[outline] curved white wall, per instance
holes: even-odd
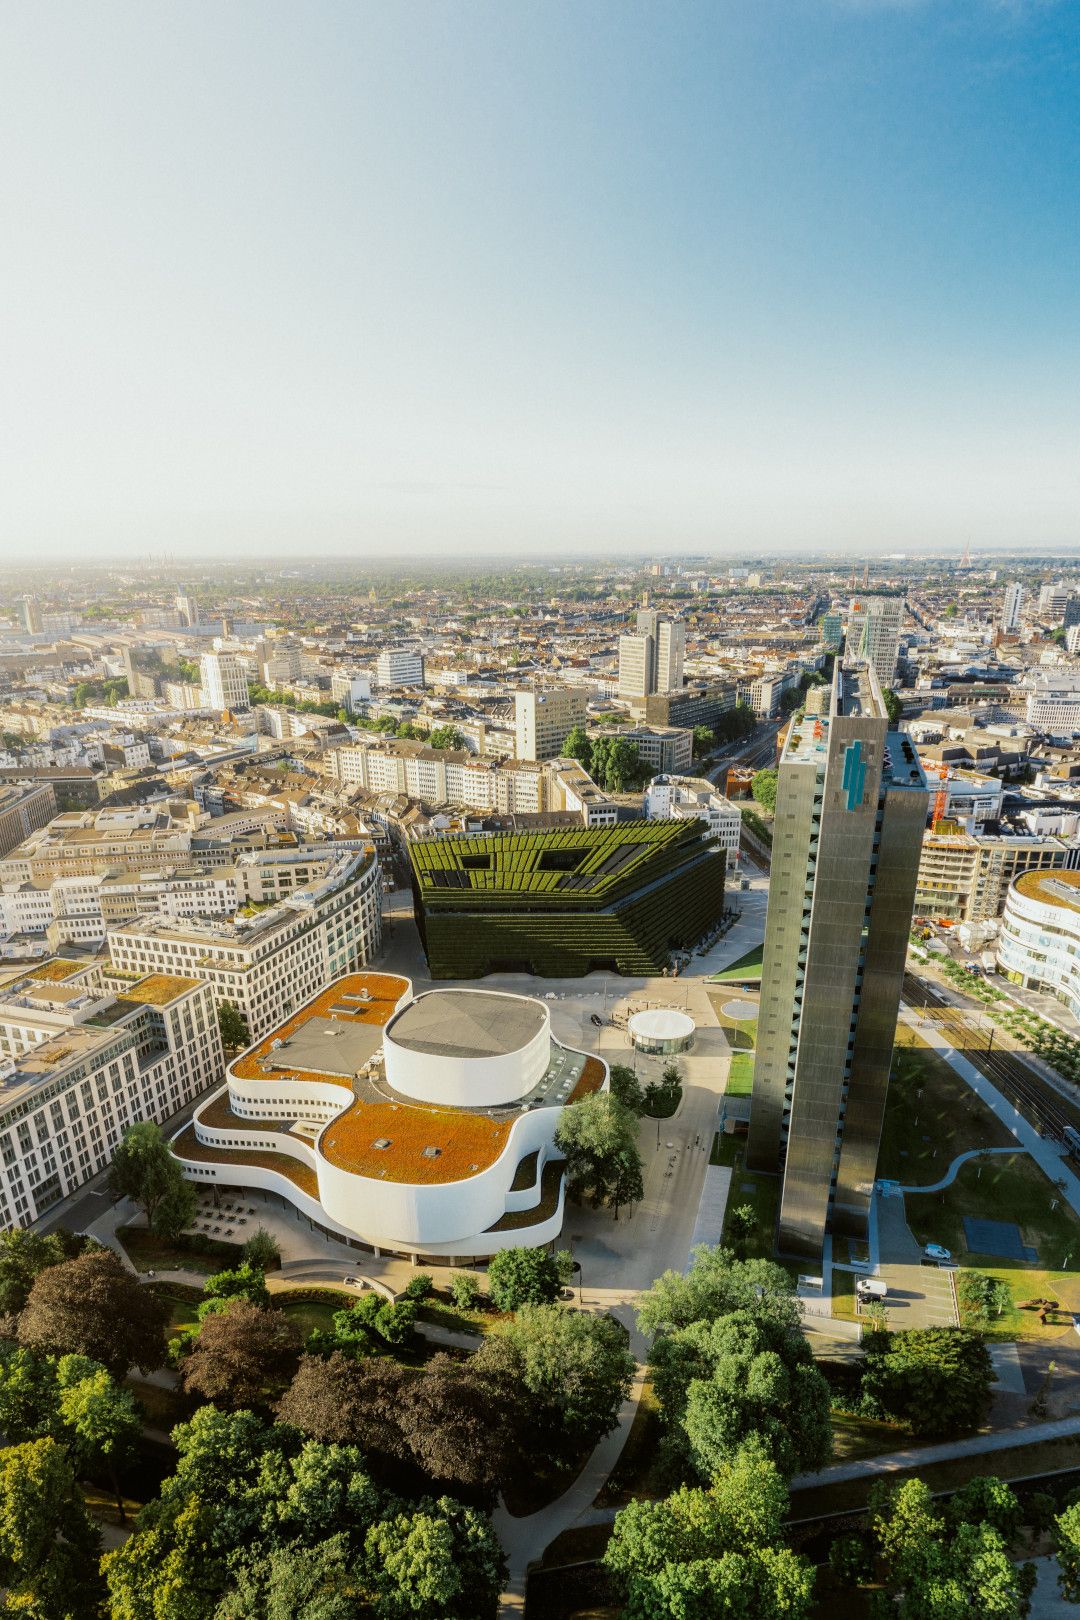
[[[383,1045],[386,1079],[394,1089],[417,1100],[447,1106],[484,1107],[512,1105],[536,1086],[548,1067],[551,1045],[550,1014],[546,1005],[533,998],[488,991],[453,990],[453,996],[474,995],[511,1002],[527,1001],[538,1007],[543,1016],[539,1032],[514,1052],[486,1057],[449,1056],[417,1051],[399,1043],[393,1035],[399,1013],[387,1023]],[[427,995],[439,995],[447,992],[433,991]]]
[[[1080,1017],[1080,916],[1065,907],[1039,901],[1021,893],[1014,885],[1008,892],[997,951],[997,963],[1001,971],[1015,976],[1028,985],[1041,985],[1052,991],[1076,1016]]]

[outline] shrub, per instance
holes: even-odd
[[[452,1277],[449,1287],[450,1296],[454,1305],[460,1310],[467,1310],[475,1308],[480,1292],[479,1280],[470,1272],[459,1272]]]
[[[427,1298],[433,1292],[434,1284],[431,1275],[423,1272],[418,1272],[411,1278],[403,1291],[405,1300],[420,1301]]]
[[[252,1267],[265,1271],[280,1265],[280,1247],[273,1235],[260,1225],[243,1246],[243,1260]]]

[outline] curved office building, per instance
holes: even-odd
[[[563,1173],[553,1136],[564,1106],[608,1084],[607,1064],[563,1045],[551,1034],[549,1009],[534,997],[484,990],[437,989],[414,998],[408,979],[369,971],[340,978],[231,1063],[225,1087],[200,1106],[171,1144],[189,1179],[277,1192],[331,1234],[373,1249],[415,1256],[481,1258],[511,1246],[539,1246],[558,1236],[563,1219]]]
[[[1052,994],[1080,1019],[1080,871],[1027,872],[1015,880],[1008,891],[996,957],[1000,971],[1016,984]]]

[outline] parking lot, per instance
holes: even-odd
[[[887,1284],[888,1296],[884,1302],[890,1328],[897,1329],[957,1324],[957,1319],[949,1267],[939,1267],[923,1262],[921,1249],[906,1224],[903,1197],[897,1193],[876,1199],[879,1254],[879,1275]]]

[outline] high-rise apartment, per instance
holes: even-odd
[[[1023,597],[1023,586],[1016,581],[1006,586],[1004,597],[1001,621],[1001,629],[1007,633],[1012,633],[1019,629],[1020,623],[1020,615]]]
[[[521,760],[543,760],[558,757],[569,732],[576,726],[584,723],[587,715],[587,694],[583,688],[563,686],[516,691],[515,698],[516,757]]]
[[[246,673],[239,660],[230,654],[204,654],[201,660],[201,678],[205,704],[212,709],[222,711],[246,710],[251,706]]]
[[[864,596],[851,600],[845,650],[852,657],[866,659],[873,667],[879,682],[883,687],[891,687],[895,678],[899,649],[899,642],[905,599],[901,596]]]
[[[29,635],[38,635],[43,633],[43,626],[40,605],[36,596],[26,594],[19,602],[20,618],[24,632]]]
[[[196,598],[189,593],[180,593],[175,596],[174,605],[182,626],[191,627],[198,625],[200,621],[199,608]]]
[[[779,1251],[818,1262],[829,1227],[855,1232],[863,1230],[873,1189],[928,796],[923,770],[908,737],[890,730],[879,681],[871,664],[838,659],[828,712],[791,726],[779,767],[748,1158],[751,1168],[782,1173],[778,1234]]]
[[[664,692],[677,691],[682,689],[685,651],[686,627],[684,622],[666,620],[659,623],[656,641],[656,690]]]

